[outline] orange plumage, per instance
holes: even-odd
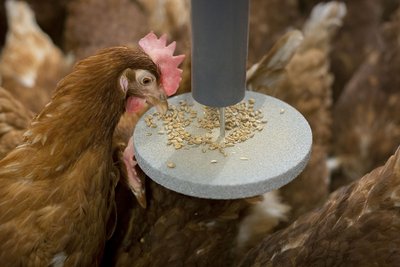
[[[124,112],[127,100],[132,96],[146,98],[157,102],[157,96],[165,106],[165,96],[161,88],[158,68],[148,55],[141,50],[122,47],[116,47],[102,50],[96,55],[83,60],[75,66],[74,70],[59,83],[52,100],[32,122],[24,136],[24,142],[0,161],[0,266],[95,266],[99,264],[107,234],[112,233],[115,211],[114,189],[118,181],[119,172],[112,161],[116,151],[113,142],[114,130],[121,116]],[[138,80],[138,69],[142,78],[147,73],[155,78],[151,88]]]

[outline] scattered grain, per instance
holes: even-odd
[[[168,162],[167,165],[168,168],[175,168],[176,166],[177,165],[173,162]]]
[[[158,131],[158,134],[167,136],[167,145],[171,145],[176,149],[187,148],[192,146],[197,147],[201,146],[202,153],[206,153],[209,150],[217,150],[225,156],[229,155],[225,152],[224,148],[229,147],[233,147],[237,144],[246,141],[254,136],[257,131],[262,131],[267,120],[263,119],[263,115],[260,109],[254,111],[255,99],[251,98],[246,102],[242,102],[236,105],[225,108],[225,121],[226,135],[224,140],[213,140],[212,130],[219,128],[219,113],[217,108],[208,107],[204,107],[203,117],[198,117],[198,112],[192,108],[193,104],[188,104],[185,100],[181,100],[178,106],[170,105],[166,114],[161,114],[157,112],[152,115],[148,115],[143,119],[149,128],[158,128],[154,120],[162,121],[163,130]],[[205,135],[193,135],[185,128],[194,123],[194,125],[207,131]]]
[[[182,144],[178,143],[175,143],[174,146],[175,149],[179,149],[182,148]]]

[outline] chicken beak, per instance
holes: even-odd
[[[145,209],[147,206],[146,195],[144,187],[139,190],[135,190],[131,189],[131,190],[138,202],[141,207]]]
[[[150,104],[154,106],[155,106],[156,110],[162,114],[166,113],[166,112],[168,109],[168,103],[166,94],[165,94],[163,89],[162,88],[154,95],[149,95],[146,97],[146,101]]]
[[[160,114],[165,114],[167,112],[168,108],[168,103],[165,99],[165,101],[157,103],[155,106],[158,112],[162,113]]]

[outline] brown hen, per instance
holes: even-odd
[[[127,215],[121,214],[115,237],[109,245],[109,261],[102,266],[228,266],[232,264],[234,253],[234,247],[242,212],[246,210],[248,203],[242,200],[224,201],[201,199],[185,196],[171,191],[149,180],[146,194],[150,197],[146,210],[132,206],[128,191],[123,198],[119,191],[120,200],[125,202],[124,208],[120,210]]]
[[[160,87],[160,74],[157,66],[146,53],[139,49],[132,49],[124,47],[116,47],[103,50],[77,64],[72,73],[59,82],[52,100],[33,121],[25,134],[25,141],[0,161],[0,262],[1,266],[97,266],[100,261],[105,239],[113,232],[115,220],[115,207],[114,190],[119,178],[119,172],[115,165],[113,138],[115,128],[126,107],[130,107],[131,99],[139,97],[144,98],[153,103],[165,104],[165,93]],[[142,82],[149,77],[155,77],[150,84]]]
[[[338,164],[340,173],[335,180],[335,186],[340,186],[358,178],[363,174],[382,164],[387,157],[392,154],[400,143],[400,80],[399,76],[400,70],[400,47],[398,41],[400,37],[400,9],[398,9],[390,22],[384,24],[380,29],[381,46],[373,51],[346,86],[335,107],[334,114],[334,148],[335,160]]]
[[[375,266],[398,266],[400,259],[400,238],[398,234],[400,230],[400,146],[396,153],[386,162],[385,166],[378,168],[352,184],[334,192],[322,208],[304,215],[286,229],[275,233],[263,240],[262,244],[250,251],[240,266],[246,267],[251,266]]]
[[[346,6],[342,3],[333,1],[326,3],[321,3],[313,9],[309,18],[303,27],[304,39],[293,58],[286,68],[287,74],[285,79],[273,90],[266,88],[262,92],[272,95],[289,103],[299,110],[309,122],[313,133],[313,147],[310,162],[300,176],[287,185],[280,189],[284,201],[292,207],[291,221],[303,213],[321,204],[329,194],[329,174],[326,160],[330,142],[332,117],[331,110],[331,87],[333,79],[332,74],[329,69],[329,56],[332,38],[340,25],[346,12]],[[308,189],[312,187],[312,192]]]
[[[33,12],[27,4],[21,1],[7,0],[6,5],[8,23],[9,27],[7,35],[6,43],[2,51],[0,59],[0,74],[2,77],[2,86],[7,90],[26,107],[37,114],[50,100],[52,91],[55,87],[57,82],[66,74],[70,67],[70,60],[64,56],[60,49],[55,46],[47,34],[40,29],[36,22]]]

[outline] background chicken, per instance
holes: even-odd
[[[356,0],[352,1],[342,1],[347,6],[347,16],[344,18],[343,25],[338,31],[337,35],[333,41],[332,52],[330,56],[332,65],[332,70],[335,74],[335,80],[333,84],[333,93],[334,99],[339,96],[345,84],[357,69],[365,57],[369,52],[377,43],[375,38],[378,25],[383,18],[399,1],[397,0],[385,0],[381,1],[367,0]],[[297,12],[292,20],[298,22],[303,20],[304,14],[308,14],[317,4],[326,1],[316,0],[302,0],[294,1],[286,0],[292,2]],[[293,22],[286,22],[285,26],[293,24]],[[280,7],[279,11],[283,13],[285,9],[281,8]]]
[[[400,239],[397,233],[400,229],[399,211],[400,181],[400,146],[396,153],[386,162],[385,166],[376,169],[359,180],[333,193],[322,208],[304,215],[287,228],[272,235],[264,240],[261,245],[252,249],[239,266],[387,266],[396,266],[399,260],[400,246]]]
[[[301,175],[287,185],[280,189],[283,199],[292,209],[291,220],[295,219],[301,214],[323,203],[329,192],[329,174],[326,160],[328,155],[331,135],[331,123],[332,119],[331,110],[332,101],[331,96],[332,74],[329,70],[329,55],[331,47],[331,40],[338,27],[340,26],[346,11],[344,4],[337,2],[330,2],[317,5],[313,10],[303,29],[304,39],[293,58],[286,68],[286,77],[272,89],[267,86],[258,86],[253,89],[281,99],[296,107],[303,114],[310,124],[313,132],[313,147],[310,161]],[[255,86],[249,85],[252,89]],[[308,189],[312,187],[312,192]]]
[[[400,36],[400,8],[394,15],[391,21],[384,24],[379,32],[380,42],[380,47],[373,51],[347,85],[339,99],[335,108],[334,132],[336,136],[334,146],[334,160],[339,166],[338,175],[334,177],[335,187],[348,183],[383,163],[386,158],[391,155],[400,143],[400,80],[398,76],[400,69],[400,48],[398,40]]]
[[[28,0],[24,2],[26,2],[32,9],[34,11],[37,22],[41,29],[49,35],[55,44],[59,47],[63,47],[63,41],[64,23],[66,16],[66,4],[69,0],[60,0],[56,1],[48,0]],[[8,0],[0,0],[0,46],[4,45],[4,39],[7,28],[5,5],[3,4]]]
[[[0,74],[2,78],[2,85],[7,90],[26,107],[35,113],[41,110],[50,100],[51,93],[59,79],[65,75],[71,64],[71,60],[65,57],[59,48],[55,46],[47,34],[42,31],[36,23],[33,12],[25,2],[20,1],[6,0],[6,7],[9,28],[7,34],[6,43],[2,51],[0,59]]]

